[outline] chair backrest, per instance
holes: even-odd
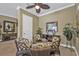
[[[16,47],[18,51],[28,48],[29,48],[29,44],[28,46],[29,42],[29,40],[24,38],[20,38],[16,40],[15,41]]]
[[[25,49],[26,45],[23,43],[16,40],[15,40],[17,51],[21,51]]]
[[[20,38],[20,40],[18,41],[25,43],[25,44],[29,44],[29,40],[25,38]]]
[[[60,36],[53,36],[52,41],[52,48],[55,49],[59,48],[61,39]]]
[[[29,40],[24,38],[20,38],[16,40],[15,41],[16,46],[17,50],[16,56],[17,55],[32,55],[29,44]]]
[[[39,34],[35,34],[34,37],[35,42],[41,42],[42,41],[40,35]]]

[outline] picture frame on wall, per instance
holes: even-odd
[[[58,22],[47,22],[46,25],[46,31],[47,33],[52,35],[56,33],[57,31],[58,33]]]
[[[3,24],[3,31],[6,32],[14,32],[15,30],[15,22],[8,21],[4,21]]]

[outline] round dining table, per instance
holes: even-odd
[[[51,51],[51,46],[52,42],[41,42],[33,44],[32,43],[31,49],[30,47],[32,55],[35,56],[49,56]]]

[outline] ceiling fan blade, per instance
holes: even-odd
[[[27,9],[35,7],[35,5],[31,5],[31,6],[26,7]]]
[[[41,9],[40,8],[35,10],[37,11],[35,12],[40,13]]]
[[[49,9],[50,7],[48,5],[41,3],[39,3],[39,6],[43,9]]]

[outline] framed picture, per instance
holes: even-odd
[[[50,22],[46,23],[46,32],[52,34],[56,33],[58,30],[58,26],[57,22]]]
[[[3,26],[4,33],[5,32],[14,32],[15,30],[15,23],[10,21],[4,21]]]

